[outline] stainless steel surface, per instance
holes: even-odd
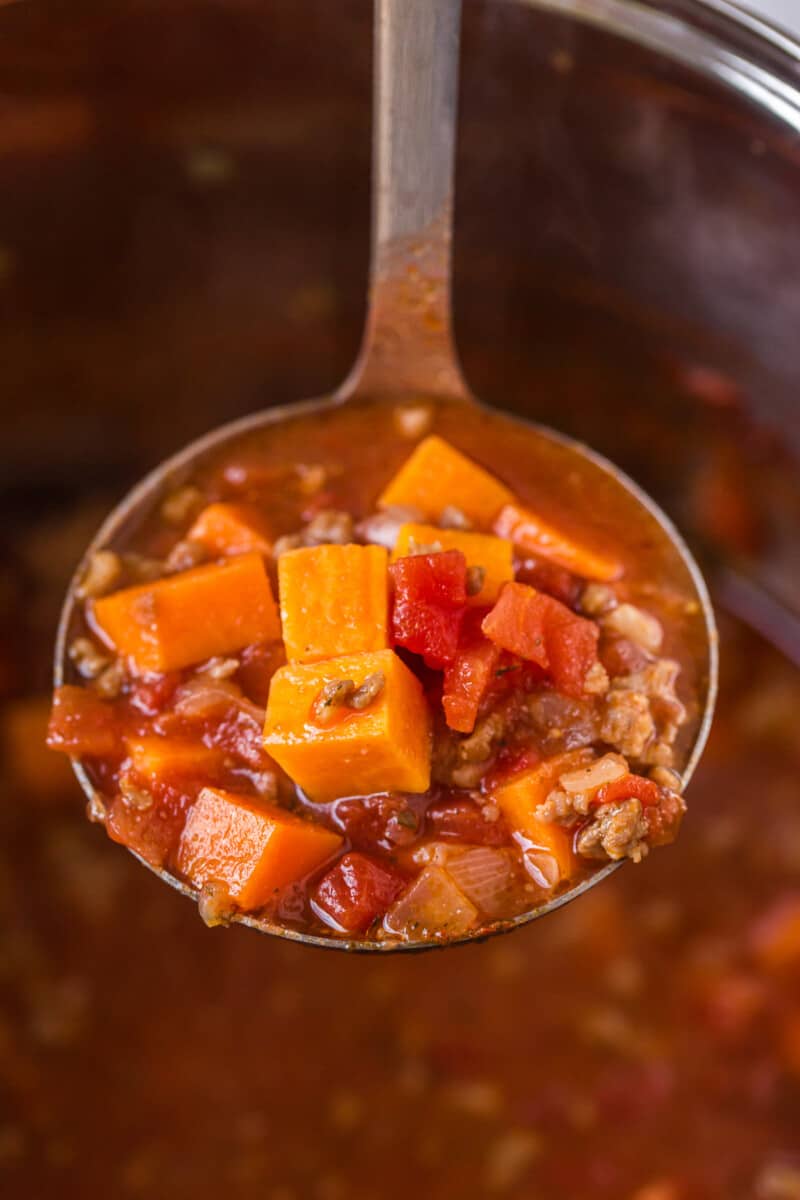
[[[196,441],[158,467],[132,490],[111,514],[88,549],[87,554],[116,538],[141,512],[156,504],[164,490],[189,472],[193,461],[244,431],[271,425],[302,412],[333,408],[355,397],[380,403],[412,392],[459,398],[472,404],[455,357],[450,328],[450,262],[453,148],[455,143],[459,0],[409,0],[409,4],[378,0],[375,93],[378,143],[374,151],[375,175],[370,302],[364,343],[359,360],[344,385],[331,397],[270,409],[222,428]],[[712,718],[717,687],[717,633],[709,595],[696,561],[671,521],[649,496],[618,468],[577,441],[535,425],[542,436],[555,439],[600,466],[654,516],[688,567],[704,617],[708,639],[708,685],[699,732],[683,776],[688,780],[702,752]],[[245,914],[234,919],[260,931],[306,943],[336,949],[387,952],[435,949],[438,943],[383,943],[305,935]],[[70,677],[66,650],[76,604],[75,587],[81,573],[80,567],[64,600],[56,649],[55,684]],[[611,863],[582,885],[492,931],[498,933],[520,926],[559,907],[607,877],[621,863]],[[416,158],[423,164],[438,160],[417,197]],[[153,868],[160,878],[186,895],[196,894],[167,871]],[[74,764],[77,777],[90,799],[94,790],[80,762]],[[405,71],[391,67],[399,59],[407,65]]]
[[[457,125],[461,0],[375,0],[372,171],[373,179],[371,251],[368,313],[362,351],[339,395],[412,393],[421,391],[447,396],[466,395],[467,388],[457,364],[451,325],[451,274],[454,160]]]
[[[453,169],[456,126],[461,0],[375,0],[375,84],[373,162],[373,254],[378,256],[398,240],[417,237],[437,222],[449,249],[453,196]]]

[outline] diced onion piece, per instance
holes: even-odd
[[[264,710],[251,702],[244,696],[240,688],[231,679],[216,679],[206,673],[191,678],[178,689],[174,705],[175,711],[187,717],[200,718],[213,714],[221,709],[235,707],[260,726],[264,723]]]
[[[477,921],[478,911],[450,877],[441,867],[427,866],[388,911],[384,919],[384,927],[387,932],[413,940],[434,937],[453,937],[466,933]]]
[[[562,790],[572,794],[593,791],[602,786],[622,778],[629,773],[628,764],[622,755],[610,752],[588,766],[568,772],[559,777],[559,785]]]
[[[356,525],[356,532],[359,538],[366,542],[383,546],[389,550],[394,549],[403,525],[423,521],[423,515],[420,509],[410,506],[389,506],[384,510],[369,515]]]
[[[478,847],[452,853],[447,862],[447,871],[467,898],[487,915],[493,917],[507,913],[512,896],[513,884],[512,865],[507,851],[488,847]]]
[[[561,879],[561,869],[555,856],[545,849],[537,847],[531,847],[523,851],[523,862],[526,870],[529,875],[539,887],[549,890],[557,886]]]
[[[601,622],[605,630],[624,636],[647,651],[654,653],[660,649],[663,638],[662,626],[658,619],[641,609],[628,603],[623,603],[602,618]]]

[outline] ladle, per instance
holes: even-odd
[[[372,252],[369,309],[361,352],[348,378],[331,397],[272,408],[225,426],[196,441],[148,474],[114,509],[94,539],[68,591],[61,616],[55,658],[56,686],[73,677],[67,650],[78,616],[77,584],[90,554],[121,539],[206,457],[248,432],[354,405],[395,404],[422,397],[434,404],[463,404],[465,417],[480,407],[463,380],[451,333],[450,294],[451,231],[461,0],[375,0],[375,36]],[[610,463],[579,444],[540,427],[517,423],[577,458],[590,461],[649,514],[684,565],[699,604],[707,637],[705,686],[696,738],[681,774],[687,782],[705,745],[716,694],[717,648],[715,624],[706,586],[694,559],[670,521],[647,495]],[[306,943],[349,950],[385,951],[430,948],[431,943],[380,942],[305,934],[244,913],[235,919],[256,929]],[[575,888],[496,928],[502,931],[519,926],[569,901],[617,869],[614,861]],[[75,772],[90,801],[95,797],[91,779],[80,761],[74,761]],[[165,870],[151,867],[165,882],[196,899],[192,889]]]

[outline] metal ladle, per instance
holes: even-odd
[[[457,121],[457,93],[461,0],[375,0],[375,35],[372,253],[369,308],[362,348],[350,375],[333,396],[270,409],[225,426],[196,441],[159,466],[126,496],[102,525],[69,588],[62,611],[55,654],[55,684],[60,685],[71,677],[67,648],[80,611],[76,588],[90,555],[113,542],[161,503],[167,490],[213,452],[247,433],[354,404],[379,405],[421,398],[479,408],[461,374],[451,332],[450,277],[454,150]],[[562,452],[589,461],[649,514],[687,571],[704,622],[707,644],[705,687],[697,733],[681,775],[687,783],[704,748],[713,712],[717,678],[717,635],[708,593],[698,566],[675,528],[654,502],[612,464],[577,443],[538,426],[525,423],[539,437],[559,446]],[[433,942],[381,942],[306,934],[255,916],[240,914],[234,920],[262,931],[310,944],[348,950],[390,951],[430,948]],[[497,932],[515,928],[566,903],[612,873],[620,864],[613,861],[579,885],[532,910],[496,926]],[[168,872],[145,863],[164,881],[194,899],[197,892]],[[74,771],[89,799],[97,799],[91,780],[81,761],[73,760]],[[453,941],[474,940],[470,934]]]

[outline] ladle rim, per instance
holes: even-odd
[[[114,538],[145,502],[157,498],[167,487],[177,485],[190,466],[221,446],[258,428],[267,427],[287,419],[330,411],[352,402],[369,403],[360,395],[356,401],[336,393],[330,396],[268,408],[227,423],[193,441],[155,467],[127,493],[106,518],[91,541],[68,586],[59,621],[54,654],[54,683],[57,688],[65,682],[68,638],[75,608],[76,588],[90,556]],[[718,687],[718,633],[710,596],[702,574],[692,554],[673,522],[642,488],[611,461],[583,443],[544,425],[465,397],[457,402],[469,404],[523,426],[563,447],[576,451],[627,489],[660,525],[675,546],[690,576],[705,621],[708,647],[707,688],[703,713],[687,764],[681,772],[684,788],[689,783],[706,744],[713,717]],[[554,911],[578,897],[613,874],[626,859],[611,862],[578,884],[531,910],[472,933],[442,940],[403,942],[388,939],[384,941],[312,934],[244,913],[233,913],[230,921],[269,935],[321,948],[366,953],[418,952],[480,941],[512,931]],[[128,848],[130,853],[162,881],[197,902],[199,891]],[[73,770],[88,800],[104,803],[79,758],[70,758]]]

